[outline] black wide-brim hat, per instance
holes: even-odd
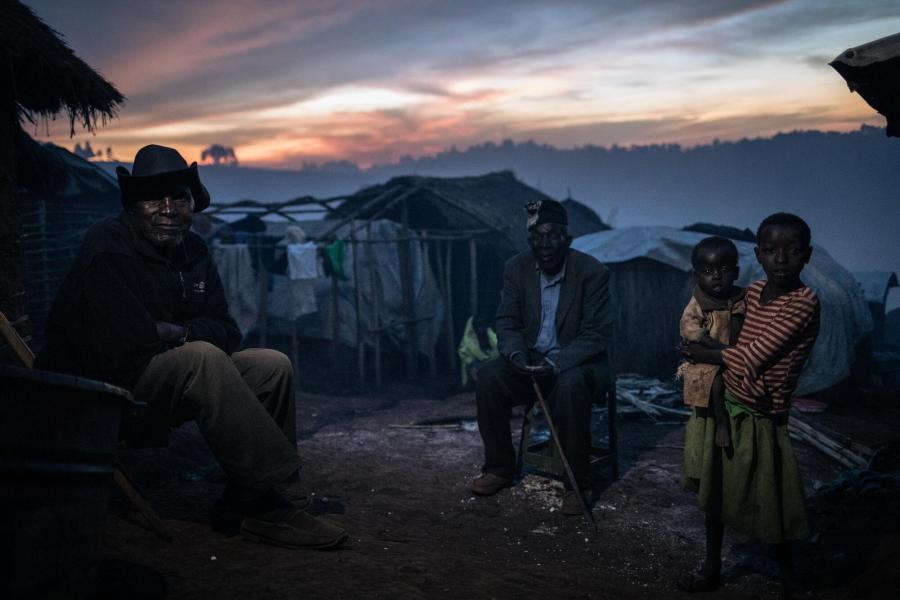
[[[155,145],[147,145],[140,149],[135,156],[131,173],[123,165],[116,168],[117,179],[121,192],[121,202],[125,206],[138,201],[157,200],[166,196],[170,196],[177,187],[184,186],[189,189],[194,201],[194,212],[201,212],[210,205],[210,194],[201,182],[196,161],[189,165],[176,149]]]

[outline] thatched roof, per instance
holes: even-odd
[[[57,33],[49,27],[27,7],[15,0],[0,0],[0,61],[9,63],[3,65],[4,74],[0,75],[0,85],[11,85],[20,115],[32,122],[64,113],[69,117],[70,131],[73,135],[76,121],[86,129],[93,130],[99,118],[102,123],[115,115],[116,106],[126,100],[115,87],[74,54]],[[12,81],[8,82],[7,73],[11,73]]]
[[[574,238],[599,231],[610,230],[609,226],[603,222],[599,215],[592,209],[586,205],[570,197],[562,201],[562,205],[566,208],[569,225],[568,224],[568,233]]]
[[[518,180],[511,171],[501,171],[479,176],[451,178],[412,176],[395,177],[383,184],[368,187],[349,197],[333,213],[329,218],[342,218],[358,212],[358,218],[369,218],[401,198],[409,200],[410,226],[417,229],[462,230],[493,230],[500,234],[514,249],[525,249],[525,215],[524,206],[527,202],[549,200],[548,196]],[[384,212],[383,217],[399,221],[401,205],[398,203]]]

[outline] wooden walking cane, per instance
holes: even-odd
[[[534,374],[531,374],[532,385],[542,411],[544,413],[551,436],[563,465],[570,484],[577,497],[586,519],[593,526],[595,533],[599,530],[592,512],[585,501],[574,475],[569,462],[564,452],[554,423]]]

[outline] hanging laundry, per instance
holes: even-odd
[[[250,249],[247,244],[228,244],[214,243],[210,249],[221,278],[230,313],[237,323],[242,335],[246,335],[257,322],[259,311],[258,289],[257,276],[254,270]]]
[[[316,279],[319,275],[317,265],[317,249],[314,242],[308,242],[304,243],[290,244],[287,247],[288,263],[288,275],[291,280],[307,280]]]

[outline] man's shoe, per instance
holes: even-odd
[[[472,493],[482,496],[491,496],[503,489],[512,485],[512,479],[508,477],[504,477],[490,472],[486,472],[473,480],[470,487]]]
[[[575,490],[566,490],[560,509],[561,514],[568,516],[577,516],[583,514],[583,510]],[[592,492],[588,488],[587,490],[581,490],[581,493],[588,510],[592,510],[593,505]]]
[[[241,525],[241,534],[245,540],[294,549],[312,549],[321,550],[337,548],[347,541],[349,535],[345,530],[324,520],[299,510],[278,510],[244,518]]]
[[[236,535],[239,531],[243,519],[250,509],[260,510],[259,506],[253,506],[249,503],[235,501],[224,494],[215,503],[210,511],[210,525],[214,530],[227,535]],[[293,503],[274,492],[269,492],[266,496],[264,502],[273,508],[294,509],[304,512],[312,506],[312,499],[308,496],[299,497]]]

